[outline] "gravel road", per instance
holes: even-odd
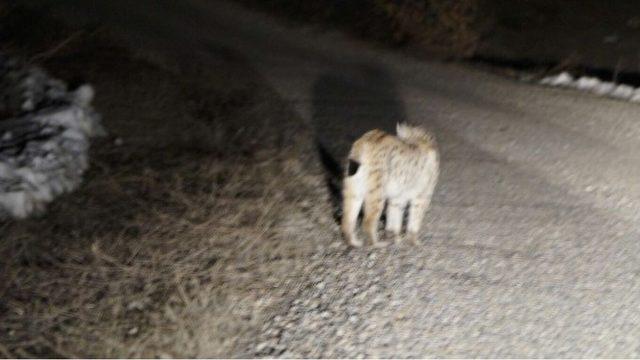
[[[441,177],[422,234],[422,245],[345,251],[344,247],[329,247],[310,259],[297,287],[291,289],[291,304],[275,314],[245,351],[231,356],[334,357],[640,357],[640,239],[637,227],[640,211],[640,169],[637,152],[640,147],[640,106],[571,91],[539,87],[508,80],[461,65],[426,62],[367,45],[333,32],[283,26],[271,19],[225,2],[197,0],[151,2],[118,0],[93,2],[55,1],[54,6],[77,18],[109,23],[135,45],[183,63],[190,61],[207,62],[214,52],[227,51],[244,56],[316,132],[313,140],[328,160],[342,159],[351,139],[372,128],[392,129],[397,121],[406,120],[430,127],[437,135],[442,154]]]

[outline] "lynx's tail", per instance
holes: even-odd
[[[435,147],[436,143],[435,136],[431,133],[422,128],[402,123],[397,123],[396,130],[397,136],[401,139],[409,143],[417,145],[426,145],[430,147]]]

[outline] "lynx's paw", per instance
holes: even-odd
[[[388,241],[398,244],[402,243],[402,236],[398,233],[396,233],[392,231],[386,230],[384,234],[384,238]]]
[[[420,245],[421,243],[418,234],[414,232],[410,232],[406,234],[408,239],[413,245]]]
[[[354,236],[345,236],[347,240],[348,245],[353,246],[351,247],[359,248],[363,246],[364,244],[362,240]]]

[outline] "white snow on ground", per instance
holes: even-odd
[[[68,91],[66,84],[56,79],[51,78],[39,68],[25,68],[13,60],[0,57],[0,109],[10,114],[9,118],[0,118],[0,219],[8,217],[23,218],[40,211],[57,196],[75,189],[80,183],[84,172],[88,166],[89,137],[105,134],[100,124],[100,117],[90,105],[95,92],[90,85],[84,85],[73,91]]]
[[[635,88],[631,86],[623,84],[618,84],[611,82],[603,81],[595,77],[584,76],[575,78],[567,72],[561,72],[560,74],[545,77],[538,82],[542,85],[570,88],[593,93],[599,96],[605,96],[633,102],[640,102],[640,88]]]

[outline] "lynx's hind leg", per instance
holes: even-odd
[[[382,196],[382,190],[378,187],[367,194],[364,202],[365,212],[363,225],[366,232],[370,238],[373,246],[376,247],[383,247],[387,245],[387,243],[379,240],[378,233],[378,226],[380,217],[384,207],[384,199]]]
[[[363,244],[362,240],[358,239],[356,232],[356,226],[358,217],[363,203],[366,190],[366,173],[365,169],[361,169],[360,163],[354,160],[349,159],[343,185],[343,211],[341,224],[342,232],[348,244],[355,247],[361,247]]]
[[[418,237],[418,233],[421,227],[422,221],[426,212],[428,205],[423,199],[415,199],[411,201],[409,211],[409,215],[407,227],[407,233],[409,240],[415,244],[419,244]]]
[[[423,194],[416,198],[411,200],[407,228],[408,237],[415,245],[419,244],[418,237],[418,233],[421,227],[423,220],[431,202],[436,182],[437,173],[429,183]]]
[[[396,243],[399,243],[401,240],[400,234],[402,229],[402,223],[404,210],[406,206],[406,202],[396,199],[389,199],[387,206],[387,214],[386,225],[385,230],[393,235]]]

